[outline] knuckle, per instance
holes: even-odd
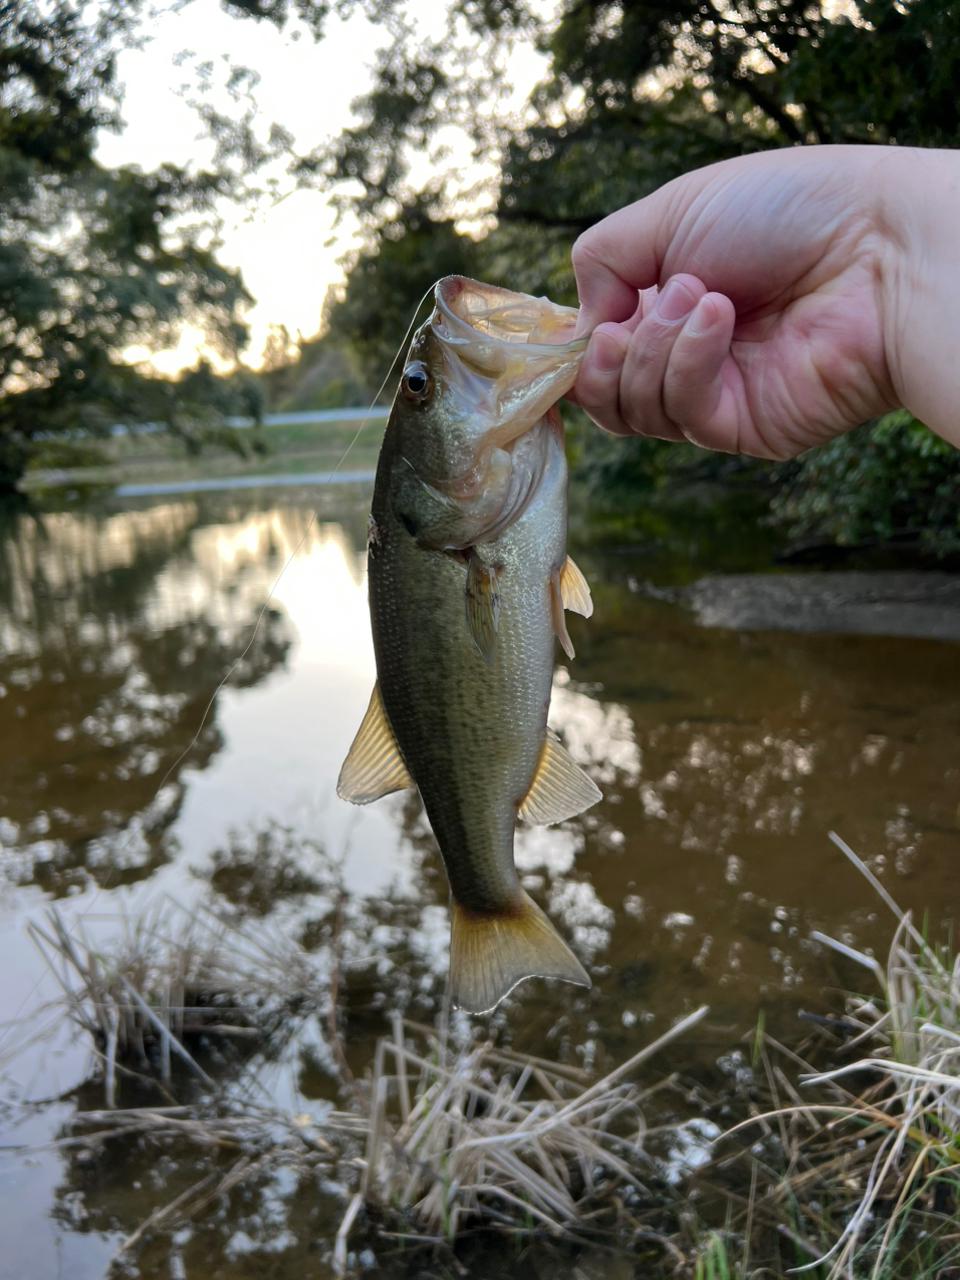
[[[592,228],[581,234],[574,243],[571,250],[571,259],[575,274],[578,279],[585,275],[595,274],[599,270],[604,269],[603,253],[596,234]]]

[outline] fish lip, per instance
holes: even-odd
[[[513,328],[492,325],[484,332],[471,323],[470,315],[462,314],[455,304],[469,292],[503,296],[505,310],[511,307],[516,317],[522,305],[521,299],[529,303],[539,303],[543,312],[552,313],[559,323],[563,312],[572,332],[575,327],[578,315],[577,309],[563,307],[544,298],[537,298],[482,283],[460,275],[450,275],[439,280],[434,288],[436,310],[450,331],[449,335],[438,333],[435,327],[437,316],[431,317],[428,323],[441,342],[451,342],[457,345],[474,340],[481,334],[491,340],[524,347],[524,353],[550,355],[573,355],[587,347],[588,335],[572,338],[566,342],[531,342],[515,324]]]
[[[530,428],[573,384],[588,341],[587,336],[573,337],[579,312],[542,298],[537,298],[455,275],[442,278],[434,287],[435,309],[421,332],[429,332],[442,359],[442,379],[452,398],[464,407],[463,418],[487,423],[480,431],[488,444],[503,447]],[[551,340],[566,337],[566,342]]]

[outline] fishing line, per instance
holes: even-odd
[[[317,519],[318,512],[315,507],[298,542],[291,552],[273,583],[256,619],[251,636],[245,647],[226,672],[207,703],[193,738],[163,776],[154,797],[161,793],[169,780],[197,744],[218,696],[252,648],[269,605],[284,576],[303,546]],[[334,468],[319,487],[323,489],[331,485],[370,420],[370,415],[392,375],[398,359],[405,350],[421,309],[436,287],[432,283],[421,297],[384,377],[365,415]],[[111,888],[111,875],[117,869],[115,865],[108,870],[102,883],[98,884],[92,898],[74,918],[75,924],[83,921],[93,909],[102,893]],[[41,975],[23,1001],[8,1025],[9,1029],[0,1039],[0,1050],[4,1048],[5,1041],[17,1023],[24,1008],[33,997],[43,979]],[[125,852],[133,838],[133,832],[128,830],[127,838],[117,849],[118,858]]]

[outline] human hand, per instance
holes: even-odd
[[[720,163],[677,179],[647,198],[613,214],[578,238],[572,254],[581,302],[581,332],[595,327],[573,394],[598,425],[616,433],[687,439],[706,448],[773,458],[789,458],[899,404],[923,416],[929,389],[914,388],[908,348],[923,362],[924,329],[939,324],[936,314],[923,314],[924,270],[937,229],[908,209],[934,162],[948,156],[947,185],[956,193],[960,170],[954,153],[913,152],[900,148],[823,146],[764,153]],[[934,410],[957,393],[954,355],[951,387],[938,388],[926,420],[949,439]],[[934,190],[942,196],[943,175],[935,172]]]

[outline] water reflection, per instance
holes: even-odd
[[[56,894],[82,886],[88,878],[143,876],[163,860],[162,837],[179,810],[182,767],[204,768],[223,742],[212,716],[198,735],[204,710],[225,678],[231,687],[252,687],[285,661],[291,638],[283,613],[269,608],[254,628],[268,592],[263,573],[281,550],[237,556],[235,529],[201,528],[197,504],[180,502],[100,517],[71,513],[19,516],[4,540],[0,579],[0,736],[6,747],[0,758],[0,867],[8,884],[35,881]]]
[[[281,505],[274,495],[212,495],[101,511],[19,517],[4,531],[0,571],[0,924],[9,971],[0,998],[0,1022],[55,994],[23,939],[23,924],[51,896],[73,895],[63,908],[108,942],[122,910],[134,916],[165,894],[185,903],[211,900],[240,927],[253,920],[302,952],[322,978],[335,936],[344,964],[344,1016],[352,1065],[362,1073],[389,1007],[429,1021],[443,996],[449,937],[446,879],[416,793],[396,795],[360,810],[335,799],[336,774],[368,701],[374,670],[366,601],[364,552],[366,495],[290,493]],[[814,927],[875,950],[890,936],[881,909],[825,836],[836,827],[907,907],[931,908],[930,932],[942,937],[959,901],[960,673],[955,646],[920,640],[704,631],[671,593],[638,595],[629,586],[654,572],[641,555],[578,556],[594,586],[595,618],[571,623],[579,657],[556,672],[550,722],[605,794],[597,808],[555,828],[521,828],[515,853],[524,884],[557,920],[592,973],[592,991],[532,983],[513,993],[492,1022],[522,1049],[603,1065],[625,1057],[696,1003],[712,1005],[711,1020],[672,1059],[712,1071],[766,1006],[768,1025],[789,1036],[799,1004],[823,1006],[823,989],[859,980],[808,940]],[[336,1096],[323,1022],[313,1020],[263,1069],[259,1084],[294,1109]],[[309,1222],[295,1193],[271,1190],[260,1228],[225,1214],[206,1260],[235,1256],[234,1276],[243,1274],[258,1239],[286,1248],[288,1224]],[[53,1157],[35,1170],[1,1168],[9,1209],[26,1227],[15,1260],[42,1238],[44,1265],[56,1266],[47,1212],[61,1167]],[[17,1100],[73,1090],[90,1068],[83,1048],[62,1037],[20,1060],[6,1081]],[[96,1230],[145,1217],[144,1160],[134,1152],[100,1176]],[[75,1235],[78,1192],[94,1197],[82,1168],[71,1167],[59,1197],[66,1236]],[[69,1112],[70,1102],[34,1125],[49,1136]],[[89,1272],[80,1245],[65,1258],[77,1276]],[[299,1244],[282,1254],[292,1276]]]

